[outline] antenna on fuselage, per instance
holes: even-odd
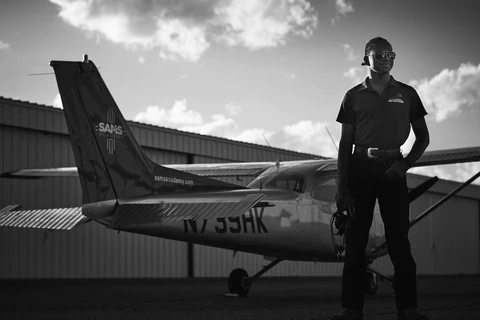
[[[275,164],[277,168],[277,173],[278,171],[280,166],[280,162],[278,158],[277,157]],[[262,131],[262,136],[263,136],[269,148],[270,147],[271,147],[268,141],[263,132]]]
[[[263,132],[262,131],[262,136],[263,136],[268,146],[269,148],[270,146],[270,145],[268,141]]]
[[[336,144],[329,131],[327,127],[325,127],[325,128],[327,132],[330,137],[330,138],[332,141],[332,142],[334,145],[338,153],[339,150]]]

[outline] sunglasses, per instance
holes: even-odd
[[[396,56],[395,52],[391,51],[384,51],[380,52],[376,52],[369,55],[373,55],[377,60],[389,60],[393,61],[394,60]]]

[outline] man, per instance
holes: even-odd
[[[390,43],[385,39],[378,37],[369,41],[366,46],[363,64],[369,67],[369,74],[365,81],[349,90],[345,95],[337,119],[342,125],[342,131],[338,157],[338,173],[337,206],[339,210],[345,210],[349,201],[354,200],[354,219],[350,219],[346,234],[346,248],[342,282],[342,310],[332,319],[337,320],[354,320],[363,319],[363,312],[367,262],[365,252],[375,204],[378,198],[381,214],[384,224],[389,254],[395,269],[394,284],[398,320],[412,320],[427,319],[425,315],[420,315],[417,309],[416,265],[412,256],[408,237],[409,221],[409,210],[408,191],[406,183],[406,172],[421,156],[429,144],[429,134],[424,117],[427,113],[415,89],[394,79],[390,74],[396,56]],[[408,137],[411,125],[416,137],[414,144],[408,156],[403,158],[400,148]],[[352,155],[352,144],[355,146]]]

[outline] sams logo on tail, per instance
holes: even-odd
[[[115,140],[119,138],[123,138],[124,134],[124,130],[122,126],[115,123],[115,112],[111,107],[107,112],[107,122],[100,122],[95,125],[95,130],[98,135],[102,136],[107,138],[106,144],[108,153],[112,155],[115,153],[115,148],[116,142]]]

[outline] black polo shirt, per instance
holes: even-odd
[[[349,90],[345,95],[336,121],[342,123],[354,126],[354,135],[353,144],[364,147],[374,147],[382,149],[391,149],[398,148],[405,143],[410,131],[410,124],[420,118],[425,116],[427,113],[417,93],[414,88],[397,81],[392,77],[381,95],[370,86],[368,78],[362,83]]]

